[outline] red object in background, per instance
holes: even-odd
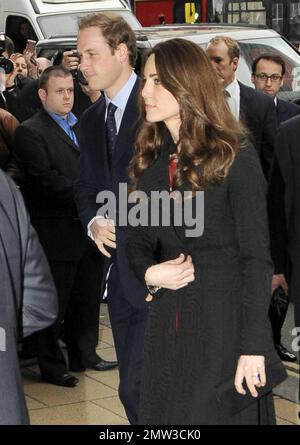
[[[173,23],[174,9],[174,1],[164,1],[142,0],[136,0],[135,3],[135,14],[142,25],[143,26],[149,26],[156,25],[164,23],[168,24]]]
[[[207,7],[207,0],[202,0],[201,3],[201,22],[205,23],[209,22],[208,21],[207,12],[208,14]]]

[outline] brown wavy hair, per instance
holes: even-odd
[[[177,168],[174,178],[174,185],[179,186],[184,182],[190,183],[193,191],[204,189],[210,184],[221,182],[225,179],[237,153],[245,140],[245,132],[230,111],[225,98],[224,91],[219,82],[208,58],[202,48],[189,41],[181,39],[172,39],[158,44],[148,53],[145,61],[153,54],[155,58],[156,71],[161,84],[175,97],[179,104],[181,121],[177,146],[180,146]],[[141,121],[135,145],[135,152],[129,168],[129,175],[131,179],[131,189],[136,190],[138,179],[158,155],[163,143],[166,128],[163,122],[151,123],[147,122],[143,100],[140,94],[140,105]]]

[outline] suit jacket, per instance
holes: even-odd
[[[284,100],[277,98],[277,102],[276,109],[278,124],[279,124],[291,118],[300,114],[300,107],[292,102],[288,102]]]
[[[289,282],[289,292],[291,299],[299,298],[300,278],[300,179],[299,170],[300,172],[300,152],[299,148],[300,132],[300,116],[296,116],[281,124],[276,142],[275,155],[270,182],[269,193],[269,206],[271,243],[273,260],[275,265],[275,273],[286,273],[287,269],[287,263],[291,263]]]
[[[78,218],[74,198],[74,182],[78,172],[79,151],[77,146],[45,110],[40,110],[33,117],[22,123],[15,133],[15,156],[22,172],[22,180],[21,187],[33,224],[37,231],[48,258],[52,260],[69,261],[76,261],[82,254],[87,241],[84,230]]]
[[[21,194],[10,179],[0,170],[0,277],[1,285],[0,308],[0,379],[1,385],[0,412],[0,424],[28,424],[28,418],[19,366],[17,342],[20,335],[27,336],[54,323],[57,313],[57,298],[55,289],[47,262],[37,236],[30,223]]]
[[[265,176],[269,177],[270,170],[274,149],[275,138],[277,130],[277,120],[274,100],[266,94],[246,86],[239,82],[240,88],[240,121],[249,129],[252,136],[254,145],[259,155]]]
[[[99,206],[96,202],[96,197],[100,191],[112,191],[117,199],[117,209],[119,200],[119,183],[128,183],[127,169],[133,154],[133,146],[136,133],[139,114],[137,99],[138,95],[139,82],[138,78],[129,97],[123,116],[117,139],[110,168],[109,166],[105,134],[105,121],[106,103],[104,99],[96,103],[82,115],[80,129],[80,145],[81,149],[79,173],[78,180],[75,185],[76,201],[80,218],[85,226],[96,216]],[[136,307],[145,307],[144,299],[148,290],[138,281],[129,267],[124,245],[127,235],[127,228],[116,225],[116,241],[117,245],[115,257],[120,275],[120,281],[125,297],[130,304]],[[105,260],[103,276],[105,280],[110,261]]]

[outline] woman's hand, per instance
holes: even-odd
[[[12,72],[8,74],[5,75],[6,81],[6,88],[8,88],[14,86],[15,86],[15,79],[17,75],[17,70],[14,57],[11,57],[10,59],[12,62],[14,66],[14,68]]]
[[[181,253],[178,258],[155,265],[148,268],[145,274],[145,280],[148,285],[158,286],[173,290],[176,290],[186,286],[195,279],[194,268],[191,256],[186,256]]]
[[[243,355],[239,357],[235,378],[235,387],[238,393],[243,395],[247,394],[243,386],[243,382],[244,378],[250,392],[253,397],[259,396],[255,387],[263,387],[266,383],[265,364],[265,360],[264,356],[253,356]]]

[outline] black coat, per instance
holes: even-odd
[[[75,261],[80,258],[87,243],[85,232],[78,218],[76,206],[74,200],[74,182],[77,176],[78,170],[79,153],[78,148],[74,143],[46,111],[40,110],[36,115],[21,124],[15,134],[15,156],[22,173],[22,182],[21,187],[27,207],[32,218],[32,222],[38,233],[49,260],[70,261]]]
[[[0,425],[7,425],[28,424],[28,418],[18,358],[18,340],[22,335],[27,336],[54,323],[57,315],[57,297],[54,285],[47,262],[36,233],[32,227],[20,192],[12,181],[0,169],[0,280],[1,284],[0,301],[0,383],[1,390],[0,405]]]
[[[266,206],[266,185],[256,152],[251,146],[242,150],[235,160],[225,181],[219,185],[211,186],[204,193],[204,233],[201,237],[188,238],[185,234],[186,227],[165,226],[155,227],[130,227],[127,250],[130,266],[143,283],[146,268],[155,263],[155,252],[160,249],[161,261],[175,259],[180,253],[191,254],[195,268],[195,281],[184,288],[174,291],[163,289],[150,305],[144,349],[140,422],[144,424],[255,424],[258,418],[256,402],[236,416],[228,417],[217,400],[216,386],[234,375],[239,354],[266,355],[274,353],[268,316],[271,289],[272,265],[269,250],[269,239]],[[158,159],[151,164],[140,179],[139,188],[147,193],[169,189],[168,176],[169,155],[173,145],[164,147]],[[263,399],[261,403],[261,421],[267,423],[275,422],[271,399]],[[189,186],[185,183],[179,190],[188,190]],[[174,328],[178,319],[178,331]]]
[[[291,299],[294,303],[296,323],[296,326],[300,326],[300,301],[299,297],[300,285],[300,174],[300,151],[299,147],[300,133],[300,116],[297,116],[281,124],[276,142],[276,146],[269,191],[269,202],[270,224],[272,255],[275,266],[275,273],[288,273],[289,283],[289,294]]]
[[[249,129],[252,136],[252,141],[258,153],[266,179],[269,177],[272,160],[273,156],[275,140],[278,125],[274,100],[266,94],[245,85],[239,82],[240,90],[240,121]]]
[[[80,129],[80,145],[81,149],[79,177],[75,185],[76,199],[79,215],[85,227],[95,217],[100,206],[96,201],[97,194],[102,191],[112,191],[117,198],[117,208],[119,201],[119,183],[128,183],[127,169],[133,154],[133,147],[139,114],[137,100],[139,82],[137,79],[129,98],[123,116],[114,151],[111,169],[109,166],[105,135],[105,121],[106,103],[103,99],[96,103],[82,115]],[[147,294],[147,289],[135,277],[129,268],[124,245],[127,235],[127,228],[116,226],[116,259],[118,266],[121,286],[127,301],[133,306],[139,308],[145,308],[144,298]],[[103,287],[110,262],[106,257],[103,275]],[[125,201],[128,195],[125,191]]]
[[[291,118],[300,114],[300,107],[292,102],[288,102],[284,100],[277,98],[276,112],[277,116],[278,124],[279,124]]]

